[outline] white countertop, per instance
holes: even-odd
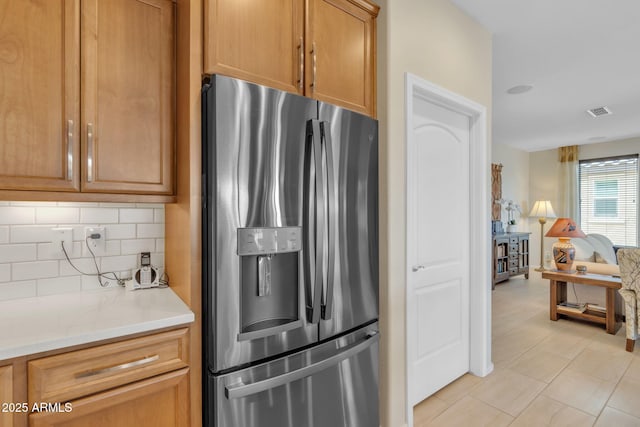
[[[123,288],[115,288],[110,290],[90,291],[4,301],[0,302],[0,360],[109,339],[193,322],[194,314],[170,288],[128,291]]]

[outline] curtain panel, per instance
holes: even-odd
[[[560,174],[559,178],[560,186],[559,196],[561,205],[559,211],[559,216],[569,217],[579,223],[578,192],[578,145],[561,147],[558,149],[560,165]]]

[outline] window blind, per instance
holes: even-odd
[[[586,160],[579,161],[580,226],[586,234],[595,233],[606,235],[615,245],[638,246],[638,206],[637,202],[639,195],[638,155],[620,157]]]

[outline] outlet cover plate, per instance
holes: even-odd
[[[64,241],[64,247],[70,257],[73,250],[73,228],[63,227],[65,228],[51,228],[51,240],[54,248],[53,252],[58,255],[63,256],[62,244]]]
[[[85,235],[87,244],[96,256],[104,255],[106,251],[106,242],[105,227],[85,227]],[[101,236],[98,238],[91,238],[90,236],[95,234],[99,234]]]

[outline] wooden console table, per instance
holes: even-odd
[[[602,324],[606,326],[606,332],[610,334],[615,334],[620,326],[620,318],[616,316],[615,307],[616,291],[621,288],[621,279],[618,277],[594,274],[581,274],[573,273],[571,274],[553,271],[546,271],[542,272],[542,279],[549,279],[550,283],[550,319],[556,321],[560,315],[576,318]],[[566,288],[567,282],[593,286],[605,287],[606,293],[606,311],[603,313],[596,311],[587,310],[581,313],[569,310],[559,305],[561,303],[566,301],[567,292]]]

